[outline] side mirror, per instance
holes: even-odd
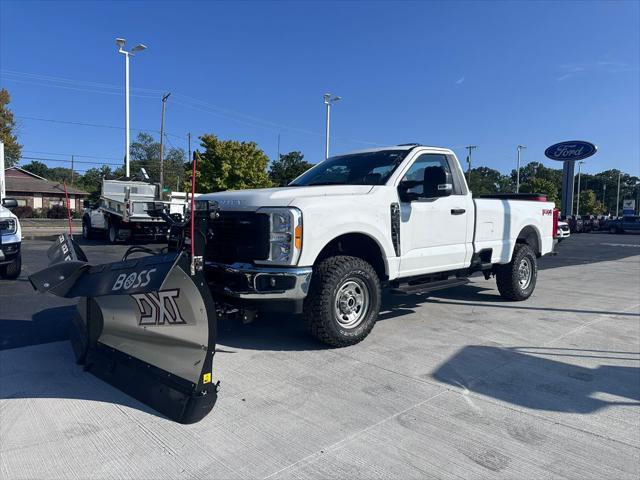
[[[435,198],[449,196],[453,193],[453,185],[451,173],[440,166],[426,167],[424,171],[423,190],[423,198]]]
[[[12,198],[4,198],[2,201],[2,206],[9,209],[13,209],[17,207],[18,207],[18,203],[16,199]]]

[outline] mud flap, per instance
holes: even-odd
[[[190,257],[186,252],[153,255],[124,261],[90,266],[80,247],[66,235],[61,235],[48,253],[54,264],[28,277],[36,290],[68,298],[81,297],[71,336],[71,341],[77,361],[93,374],[173,420],[183,423],[198,422],[211,411],[217,399],[217,384],[213,382],[213,361],[216,337],[216,316],[214,303],[202,273],[197,270],[192,276]]]

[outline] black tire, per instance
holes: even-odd
[[[507,264],[498,266],[496,270],[496,280],[498,289],[502,297],[508,300],[517,301],[522,301],[528,299],[534,291],[537,277],[537,258],[532,248],[527,244],[519,243],[515,246],[511,262]]]
[[[85,217],[83,220],[82,225],[82,235],[83,239],[88,240],[92,239],[93,237],[93,232],[90,219]]]
[[[106,234],[107,238],[107,241],[111,244],[116,244],[118,240],[118,226],[113,222],[109,222]]]
[[[21,272],[21,253],[19,253],[17,257],[10,263],[2,267],[2,276],[8,279],[17,279]]]
[[[381,288],[378,276],[372,266],[360,258],[348,256],[335,256],[324,260],[314,268],[309,294],[304,301],[303,313],[307,327],[312,335],[325,344],[335,347],[342,347],[359,343],[370,333],[377,319],[381,302]],[[354,315],[354,320],[350,320],[350,315]]]
[[[612,226],[609,230],[611,234],[616,234],[618,233],[618,229],[617,228]]]

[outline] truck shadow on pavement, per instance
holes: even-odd
[[[379,320],[385,320],[395,318],[407,314],[414,313],[416,308],[430,303],[452,305],[466,305],[476,307],[498,308],[511,310],[585,314],[590,315],[608,315],[640,318],[640,313],[629,311],[594,310],[588,309],[531,306],[528,302],[510,302],[503,299],[498,293],[496,289],[471,284],[431,293],[427,295],[413,295],[393,296],[389,295],[384,298]]]
[[[441,382],[462,389],[464,393],[471,392],[529,409],[573,413],[588,414],[609,406],[640,406],[640,367],[634,366],[640,363],[640,352],[628,352],[556,348],[526,347],[501,348],[492,346],[470,345],[462,348],[437,368],[429,377]],[[562,362],[546,356],[605,361],[609,360],[629,365],[602,365],[592,368]]]

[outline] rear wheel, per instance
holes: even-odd
[[[114,244],[117,242],[118,238],[119,229],[118,228],[113,222],[109,222],[109,227],[107,233],[107,238],[109,242],[109,243]]]
[[[619,233],[619,232],[618,228],[617,228],[613,226],[609,228],[609,230],[611,234],[615,234]]]
[[[502,297],[509,300],[520,301],[528,299],[534,291],[537,277],[537,259],[535,254],[531,247],[527,244],[520,243],[515,246],[511,262],[507,264],[498,266],[496,270],[496,280],[498,289]]]
[[[371,265],[360,258],[347,256],[335,256],[322,261],[314,270],[309,294],[305,300],[303,312],[308,329],[321,342],[336,347],[341,347],[359,343],[370,333],[377,319],[381,301],[381,290],[379,278]]]

